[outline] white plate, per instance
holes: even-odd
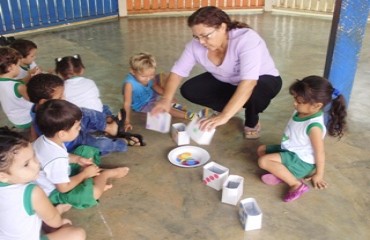
[[[177,166],[187,168],[191,168],[200,166],[206,163],[210,158],[210,157],[209,153],[205,150],[199,147],[193,146],[182,146],[174,149],[170,151],[169,155],[168,153],[168,158],[171,163]]]

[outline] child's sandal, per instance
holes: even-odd
[[[123,138],[127,141],[127,145],[130,146],[144,146],[146,145],[144,141],[143,140],[143,136],[139,134],[130,133],[126,132],[124,128],[124,124],[126,117],[126,112],[123,108],[121,109],[120,110],[120,119],[119,116],[114,116],[113,119],[117,124],[118,126],[117,134],[116,134],[115,138]]]
[[[120,113],[119,115],[115,116],[110,116],[111,119],[115,122],[116,122],[117,126],[118,126],[116,136],[112,136],[114,137],[118,137],[121,133],[125,133],[124,124],[126,117],[126,111],[124,109],[120,109]],[[119,116],[120,115],[120,118]]]
[[[143,136],[139,134],[130,133],[126,132],[122,133],[121,133],[116,137],[123,138],[127,141],[127,145],[130,146],[145,146],[146,144],[143,139]]]

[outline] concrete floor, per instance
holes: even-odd
[[[264,37],[284,80],[283,89],[261,117],[262,137],[254,141],[242,139],[242,115],[233,117],[229,123],[218,128],[211,145],[202,147],[210,153],[212,160],[231,169],[229,173],[244,176],[244,192],[242,198],[252,197],[256,199],[263,213],[262,229],[244,232],[239,222],[237,207],[221,203],[221,193],[202,184],[202,167],[185,169],[174,166],[167,159],[168,152],[176,146],[168,134],[163,134],[145,129],[145,114],[134,114],[134,131],[144,135],[148,145],[143,148],[130,148],[128,152],[110,154],[102,159],[105,166],[127,166],[131,169],[129,175],[123,179],[113,181],[114,188],[101,197],[99,207],[83,210],[72,210],[66,214],[75,224],[87,230],[89,240],[121,239],[138,240],[228,239],[369,239],[370,191],[370,152],[367,142],[370,138],[370,105],[368,100],[370,51],[370,35],[365,37],[349,109],[348,123],[350,131],[340,140],[326,137],[327,166],[325,178],[330,184],[329,188],[321,191],[312,189],[296,202],[284,203],[282,197],[288,188],[284,184],[273,187],[265,185],[260,181],[261,170],[257,167],[255,150],[259,144],[278,143],[288,118],[293,111],[292,98],[286,90],[294,79],[313,74],[322,75],[325,63],[326,51],[331,24],[331,20],[303,17],[266,14],[257,15],[233,15],[234,19],[247,22]],[[79,53],[86,67],[86,76],[95,80],[101,91],[103,101],[117,111],[122,103],[120,91],[123,76],[127,73],[129,56],[140,51],[149,51],[157,57],[159,70],[168,71],[182,51],[185,44],[191,37],[191,32],[186,26],[186,17],[163,17],[159,18],[137,18],[123,19],[22,36],[37,43],[39,47],[38,64],[45,69],[53,68],[54,58]],[[194,111],[202,108],[184,101],[179,94],[178,99]],[[3,125],[7,123],[1,112],[0,121]],[[201,68],[195,68],[192,75],[202,72]],[[182,122],[174,118],[172,122]]]

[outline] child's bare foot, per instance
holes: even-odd
[[[105,184],[104,191],[106,191],[112,188],[114,186],[111,184],[107,184],[106,186]]]
[[[129,172],[129,168],[127,167],[118,167],[120,168],[111,169],[115,171],[115,176],[111,176],[114,178],[121,178],[125,177],[128,173]]]
[[[57,210],[60,214],[62,214],[70,210],[72,206],[69,204],[59,204],[55,206]]]
[[[103,171],[103,174],[108,174],[106,175],[110,178],[122,178],[128,174],[129,170],[129,168],[127,167],[119,167],[117,168],[111,169],[107,169]]]

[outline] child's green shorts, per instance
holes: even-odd
[[[41,234],[40,236],[40,240],[48,240],[48,237],[45,235]]]
[[[79,209],[83,209],[95,206],[98,202],[94,197],[94,183],[92,178],[89,178],[82,182],[69,192],[63,193],[59,192],[56,188],[49,196],[49,198],[54,205],[61,204],[68,204],[72,205],[72,207]]]
[[[83,209],[95,206],[98,202],[94,197],[94,183],[93,178],[89,178],[84,181],[78,185],[70,191],[66,193],[61,193],[55,189],[49,196],[49,198],[54,205],[61,204],[69,204],[73,207],[79,209]],[[90,146],[82,145],[75,149],[74,154],[87,158],[92,158],[94,163],[99,166],[101,162],[99,151],[99,149]],[[75,163],[70,164],[71,172],[70,176],[73,176],[77,174],[81,171],[81,166]]]
[[[312,173],[316,168],[316,165],[307,163],[300,159],[296,153],[286,150],[281,148],[281,145],[267,145],[266,148],[266,152],[267,154],[272,153],[279,153],[281,157],[282,160],[282,164],[298,179],[300,179],[306,177]]]

